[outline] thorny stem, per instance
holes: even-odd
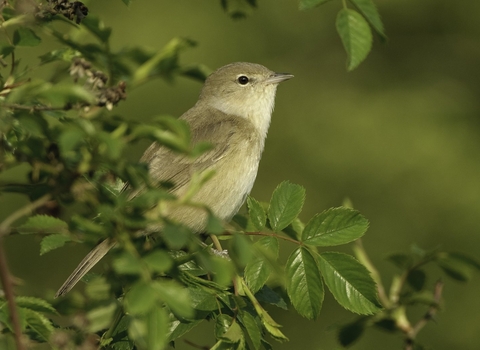
[[[45,204],[50,199],[50,195],[48,194],[42,197],[9,215],[0,225],[0,279],[3,287],[9,310],[11,323],[13,328],[17,350],[24,350],[25,348],[22,338],[22,331],[19,316],[16,308],[15,299],[13,288],[12,278],[8,268],[3,242],[4,237],[10,232],[10,226],[17,220]]]

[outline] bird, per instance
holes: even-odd
[[[243,62],[236,62],[221,67],[208,76],[202,88],[197,103],[178,119],[185,121],[190,127],[192,143],[208,142],[212,147],[194,160],[155,142],[148,147],[139,161],[148,164],[149,178],[156,184],[167,182],[174,184],[169,190],[173,195],[180,197],[187,191],[192,174],[210,170],[214,171],[214,177],[205,183],[192,197],[192,201],[208,207],[215,216],[226,222],[230,221],[240,208],[253,187],[271,120],[277,87],[280,82],[293,78],[292,74],[275,72],[259,64]],[[75,285],[117,242],[107,238],[89,252],[56,293],[55,297],[65,296]],[[171,220],[186,225],[195,233],[201,233],[206,228],[207,212],[199,207],[185,206],[176,206],[166,215]],[[162,222],[148,227],[147,231],[161,230]],[[130,193],[130,199],[137,195],[141,189]]]

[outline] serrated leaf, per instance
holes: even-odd
[[[289,257],[285,266],[286,276],[286,289],[292,303],[295,308],[300,315],[309,319],[316,319],[320,312],[324,297],[324,290],[320,272],[317,263],[311,253],[305,247],[297,247]]]
[[[27,326],[38,338],[45,342],[49,340],[54,328],[50,320],[42,314],[38,312],[34,311],[30,309],[23,309],[24,318]]]
[[[213,311],[218,309],[219,305],[216,298],[214,294],[207,289],[203,288],[192,287],[188,289],[190,295],[191,305],[195,310],[204,311]]]
[[[351,242],[363,236],[368,227],[368,222],[358,211],[348,208],[340,207],[330,209],[314,216],[307,224],[302,234],[302,241],[308,245],[321,246],[332,246],[344,244]]]
[[[375,283],[371,277],[369,271],[353,257],[346,254],[335,252],[326,252],[318,255],[318,261],[320,270],[324,280],[337,302],[346,309],[355,313],[369,315],[380,311],[381,306],[377,299],[377,292]]]
[[[261,290],[256,293],[255,297],[261,302],[267,303],[278,307],[284,310],[288,310],[288,307],[284,299],[276,292],[266,285],[264,285]]]
[[[273,193],[268,210],[268,218],[273,231],[277,232],[280,231],[289,225],[298,215],[300,213],[304,203],[305,197],[305,190],[302,186],[291,183],[287,181],[284,181],[277,187]]]
[[[13,38],[13,44],[16,46],[27,46],[31,47],[39,45],[41,42],[41,38],[36,35],[34,31],[28,28],[22,27],[20,27],[20,28],[14,31]]]
[[[191,302],[190,295],[188,289],[184,287],[177,282],[173,281],[161,280],[163,281],[153,281],[152,286],[161,299],[175,314],[180,316],[184,318],[192,318],[194,314],[194,310],[191,306]]]
[[[63,234],[53,234],[43,238],[40,243],[40,255],[42,255],[50,251],[61,247],[65,245],[66,242],[69,242],[73,240],[70,237]]]
[[[387,39],[384,31],[384,27],[378,11],[373,1],[371,0],[350,0],[365,18],[371,25],[378,34],[384,39]]]
[[[50,313],[57,314],[57,312],[55,308],[49,303],[45,300],[39,298],[27,296],[16,296],[15,301],[18,307],[29,309],[39,312],[46,313]]]
[[[314,8],[323,4],[332,0],[300,0],[299,7],[300,10],[306,10]]]
[[[279,245],[278,240],[273,237],[263,237],[253,245],[253,251],[254,255],[245,268],[244,277],[247,284],[254,294],[265,284],[269,277],[272,270],[269,260],[274,260],[278,257]]]
[[[180,337],[202,322],[204,320],[202,319],[189,322],[185,320],[181,321],[177,319],[173,319],[170,323],[170,326],[168,334],[168,341],[170,342]]]
[[[355,11],[350,9],[341,9],[337,16],[336,25],[337,31],[340,36],[344,47],[347,53],[347,67],[348,71],[355,69],[367,56],[371,49],[373,39],[371,30],[369,25],[362,15]]]
[[[249,217],[256,230],[261,231],[265,228],[266,220],[266,215],[265,211],[262,206],[257,200],[252,197],[248,196],[247,201],[247,202]]]
[[[247,312],[242,312],[240,315],[240,321],[246,330],[251,340],[255,350],[259,350],[261,345],[262,334],[261,334],[259,325],[251,314]]]
[[[230,343],[236,343],[240,342],[243,337],[243,333],[240,327],[236,321],[230,316],[225,314],[220,314],[215,321],[215,326],[214,333],[216,338]]]
[[[60,219],[51,216],[43,215],[34,215],[36,216],[29,217],[25,223],[21,225],[16,229],[22,234],[37,233],[47,233],[51,234],[68,233],[68,224]]]

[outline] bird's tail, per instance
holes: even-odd
[[[92,267],[107,254],[110,249],[117,243],[108,239],[106,239],[99,244],[85,256],[85,257],[67,279],[60,288],[55,295],[55,297],[63,296],[71,290],[85,274],[89,272]]]

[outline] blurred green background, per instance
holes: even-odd
[[[388,284],[395,269],[384,260],[387,253],[405,251],[414,243],[422,247],[464,252],[477,257],[480,245],[480,27],[478,19],[480,1],[413,0],[376,0],[390,41],[384,46],[376,40],[371,54],[355,72],[347,73],[345,67],[346,56],[335,30],[335,17],[341,6],[341,1],[332,1],[314,10],[299,12],[296,0],[259,0],[258,8],[246,19],[233,21],[222,11],[219,1],[203,0],[135,1],[128,9],[117,0],[89,1],[90,14],[102,18],[106,25],[113,28],[112,48],[139,45],[160,49],[174,36],[187,36],[200,44],[182,55],[182,63],[204,63],[213,69],[234,61],[257,62],[277,71],[293,73],[296,78],[279,86],[276,107],[258,177],[252,193],[257,199],[267,201],[276,185],[286,179],[306,187],[307,199],[302,218],[306,221],[314,214],[332,206],[339,206],[346,196],[372,222],[363,243]],[[472,282],[462,285],[446,278],[444,310],[420,333],[419,340],[435,349],[480,349],[479,297],[480,277],[476,276]],[[86,252],[72,245],[38,258],[39,244],[30,237],[10,237],[8,243],[10,265],[15,275],[25,280],[24,292],[40,295],[57,288]],[[144,121],[157,114],[180,115],[195,103],[201,86],[198,82],[180,78],[172,84],[157,79],[128,94],[127,99],[114,112]],[[274,349],[337,349],[336,326],[354,319],[353,315],[345,311],[327,294],[321,317],[315,323],[302,319],[293,312],[269,309],[275,320],[284,325],[284,332],[292,341],[284,344],[274,344]],[[401,349],[401,337],[371,329],[352,349]],[[186,337],[198,344],[213,344],[212,324],[204,323]],[[11,203],[18,203],[17,196],[4,196],[0,198],[3,215],[14,209]],[[135,145],[130,157],[139,157],[146,145]],[[428,282],[431,287],[441,272],[433,268]],[[192,348],[178,341],[177,350]],[[419,308],[416,317],[422,315],[423,309]]]

